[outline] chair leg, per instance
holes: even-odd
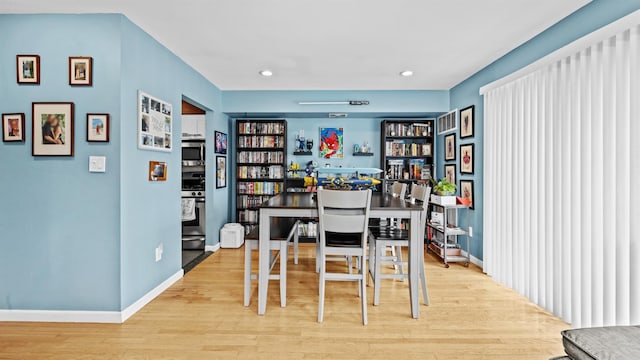
[[[371,238],[369,242],[369,259],[368,263],[369,275],[371,276],[372,280],[374,280],[375,272],[374,265],[376,260],[375,255],[375,239]]]
[[[398,265],[399,274],[402,275],[404,275],[404,269],[402,263],[403,262],[402,247],[400,246],[394,246],[391,248],[396,248],[396,260],[399,264]]]
[[[299,256],[298,257],[299,251],[299,235],[297,229],[296,230],[294,236],[293,242],[294,250],[294,264],[297,265]]]
[[[250,305],[251,280],[252,264],[252,241],[245,242],[244,269],[244,306],[246,307]]]
[[[280,249],[281,254],[280,255],[280,273],[279,277],[280,283],[280,293],[281,307],[286,307],[286,290],[287,270],[288,254],[288,250],[289,246],[287,241],[282,241]]]
[[[325,269],[326,264],[324,255],[321,255],[320,271],[319,282],[319,299],[318,318],[318,322],[321,323],[323,322],[324,307],[325,287],[325,273],[326,267]]]
[[[375,259],[374,282],[374,300],[373,304],[376,306],[379,305],[380,292],[381,280],[381,262],[380,260],[383,254],[384,248],[386,248],[386,244],[376,241],[375,244]]]
[[[359,269],[361,277],[360,284],[361,299],[362,307],[362,315],[363,325],[367,325],[368,321],[367,311],[366,288],[367,278],[366,269],[366,261],[364,253],[360,262],[360,267]]]
[[[423,255],[420,269],[420,273],[422,289],[423,296],[424,302],[425,305],[429,305],[429,300],[427,290],[425,273],[424,266],[424,255]]]
[[[316,236],[316,273],[319,273],[320,271],[320,260],[321,262],[320,255],[320,244],[318,239]]]
[[[395,246],[392,246],[390,247],[391,255],[397,262],[398,257],[397,256],[397,250]],[[394,271],[398,272],[399,268],[401,272],[401,266],[394,264],[393,267],[394,267]],[[384,252],[383,250],[383,254],[386,253],[386,248]]]

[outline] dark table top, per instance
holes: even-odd
[[[268,208],[297,209],[313,209],[317,208],[317,203],[311,193],[283,193],[273,197],[259,207]],[[386,194],[378,192],[372,192],[371,209],[374,210],[418,210],[422,211],[424,207],[420,204],[412,204],[408,201]]]

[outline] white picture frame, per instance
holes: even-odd
[[[138,105],[138,114],[137,118],[138,126],[138,148],[144,150],[167,152],[171,152],[173,147],[173,139],[172,134],[173,126],[173,108],[171,104],[156,97],[148,94],[142,91],[138,91],[137,103]]]

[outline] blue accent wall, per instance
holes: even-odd
[[[474,237],[472,241],[471,254],[482,260],[483,252],[482,242],[483,200],[484,196],[491,196],[491,194],[483,194],[483,114],[484,110],[483,99],[479,94],[480,87],[506,76],[530,64],[556,50],[622,17],[640,9],[640,0],[595,0],[590,3],[488,66],[456,86],[450,92],[450,98],[451,108],[463,108],[470,105],[475,105],[475,139],[466,139],[462,143],[475,143],[475,175],[461,177],[459,166],[457,178],[473,179],[475,188],[475,211],[471,211],[470,223],[474,228]],[[441,175],[444,168],[444,156],[441,150],[438,155],[438,170]],[[457,145],[461,144],[458,133],[457,140]],[[439,136],[439,143],[442,144],[443,138]]]
[[[221,113],[221,91],[122,15],[0,15],[0,108],[1,113],[25,112],[27,122],[25,143],[0,143],[0,214],[0,309],[77,310],[119,311],[130,305],[181,268],[180,178],[181,156],[179,141],[175,142],[172,153],[146,151],[137,149],[137,91],[142,90],[173,104],[174,118],[173,139],[179,139],[181,132],[180,106],[183,95],[207,109],[208,168],[207,201],[208,244],[217,244],[219,227],[227,221],[228,189],[214,189],[213,130],[228,132],[228,118]],[[68,101],[75,103],[75,156],[66,158],[31,157],[31,102]],[[93,87],[72,87],[68,85],[68,57],[74,55],[93,56]],[[16,85],[16,54],[39,54],[41,58],[41,85]],[[86,143],[86,116],[88,112],[110,113],[110,143]],[[167,161],[169,170],[167,182],[154,183],[147,181],[149,160]],[[88,173],[88,158],[91,154],[107,156],[106,173]],[[155,249],[161,242],[164,247],[163,260],[155,262]]]
[[[15,15],[0,15],[0,113],[22,112],[26,114],[26,143],[0,143],[0,309],[103,310],[120,310],[120,304],[120,123],[120,16]],[[54,101],[75,103],[75,157],[31,157],[31,102],[49,102]],[[68,56],[86,55],[94,58],[93,87],[72,87],[68,85]],[[17,85],[16,80],[16,54],[39,54],[41,58],[41,85]],[[88,112],[111,113],[111,143],[86,143],[86,116]],[[88,173],[88,158],[91,154],[107,156],[107,173]]]

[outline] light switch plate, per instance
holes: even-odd
[[[90,156],[89,159],[89,172],[93,172],[104,173],[106,170],[106,157],[104,156]]]

